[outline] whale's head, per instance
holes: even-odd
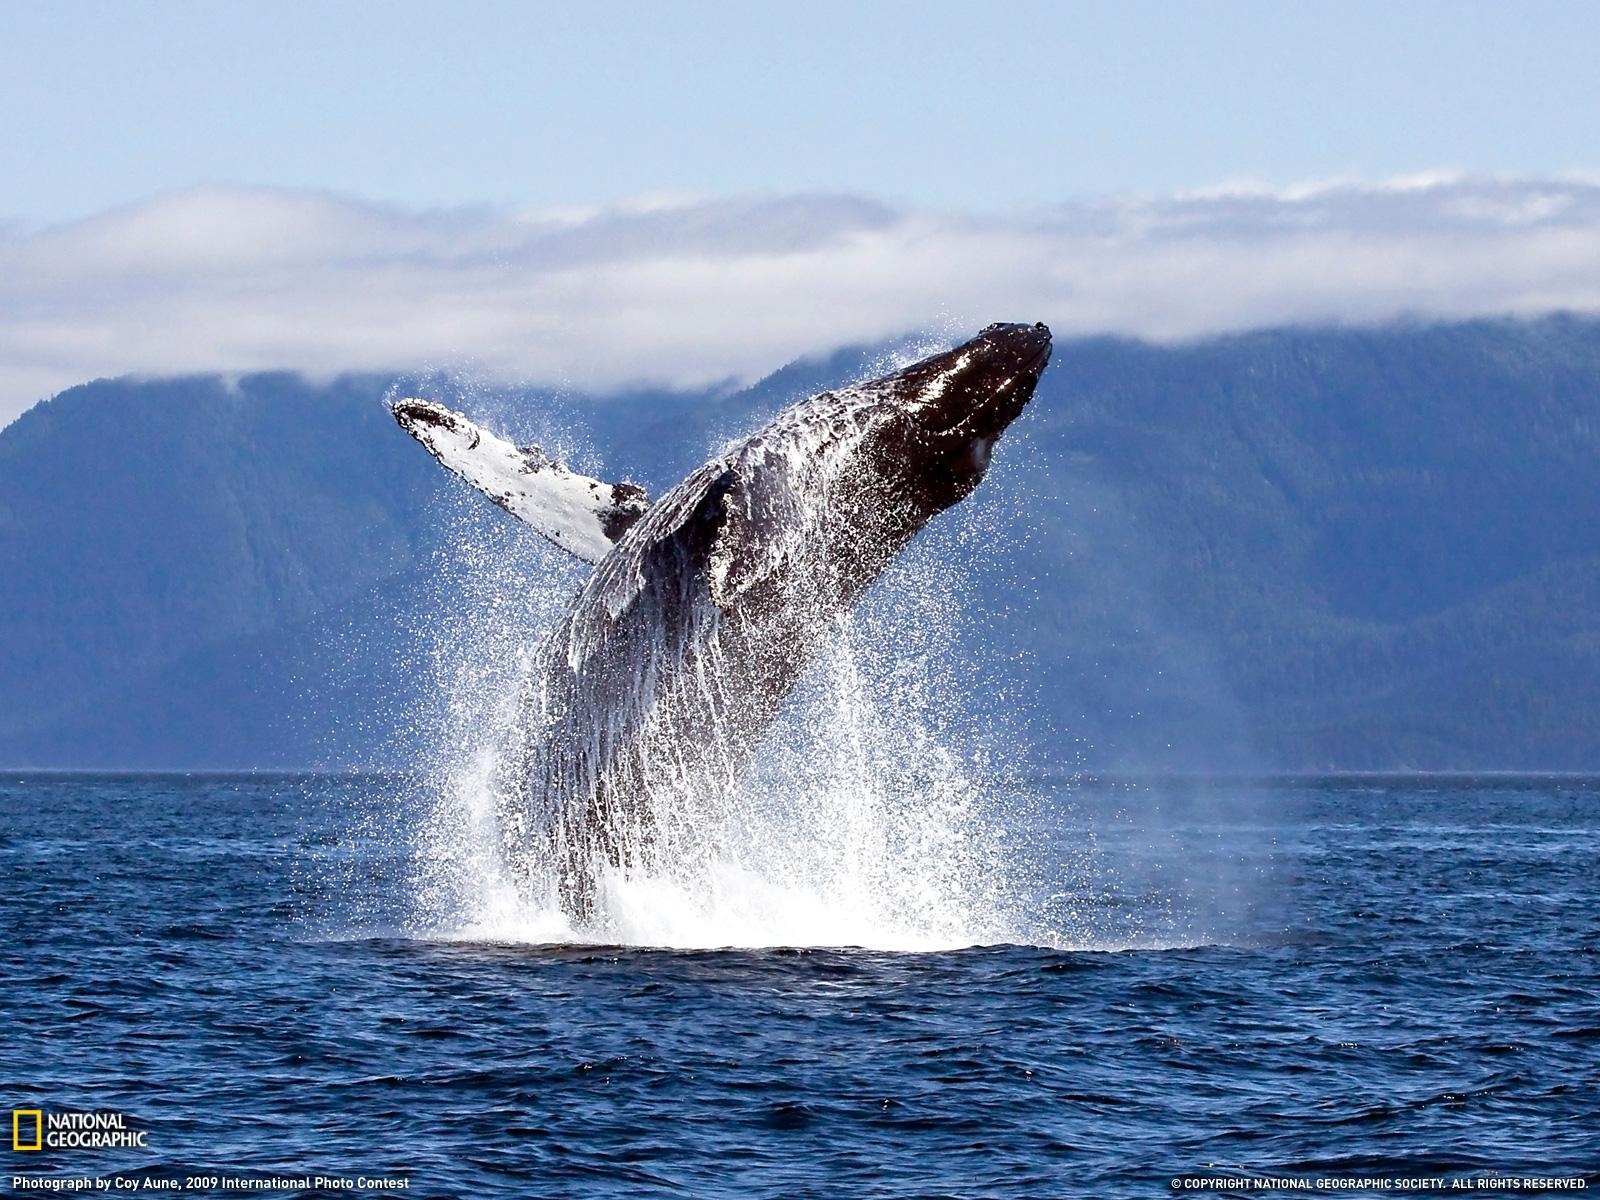
[[[972,340],[861,387],[863,391],[880,397],[875,436],[868,441],[885,482],[918,492],[937,511],[966,496],[986,473],[995,441],[1020,414],[1031,399],[1051,353],[1051,333],[1044,324],[992,324]]]
[[[1050,356],[1051,334],[1044,324],[995,324],[961,345],[894,372],[797,404],[740,447],[730,459],[724,523],[713,557],[713,589],[725,608],[730,597],[781,575],[816,585],[834,603],[848,603],[932,517],[969,495],[987,471],[995,442],[1029,403]]]

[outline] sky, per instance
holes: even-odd
[[[1040,317],[1075,329],[1172,338],[1263,323],[1600,307],[1594,291],[1600,174],[1600,5],[1452,3],[679,4],[0,2],[0,418],[0,424],[49,392],[100,374],[285,367],[315,371],[468,362],[500,374],[587,387],[751,377],[797,354],[905,331]]]

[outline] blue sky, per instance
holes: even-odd
[[[683,4],[82,2],[0,3],[0,426],[52,392],[93,377],[131,373],[460,369],[494,379],[592,390],[752,379],[796,357],[912,332],[947,338],[996,320],[1046,320],[1058,331],[1179,339],[1265,325],[1600,310],[1600,3],[1331,3]]]
[[[1440,167],[1509,175],[1600,167],[1600,6],[1592,3],[1319,3],[689,4],[79,2],[23,3],[0,4],[1,217],[53,223],[195,183],[240,183],[322,188],[409,207],[473,204],[552,207],[667,191],[717,195],[827,191],[945,209],[1002,211],[1121,191],[1164,193],[1246,177],[1279,184],[1329,176],[1382,177]]]

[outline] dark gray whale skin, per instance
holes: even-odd
[[[577,921],[592,918],[597,877],[605,867],[650,868],[683,856],[679,825],[707,826],[688,815],[725,805],[739,774],[837,615],[851,605],[930,519],[972,493],[987,469],[994,442],[1027,405],[1050,356],[1050,332],[1044,325],[999,324],[957,347],[891,374],[801,402],[681,481],[632,526],[603,559],[540,650],[523,702],[526,740],[501,791],[501,824],[510,863],[523,886],[555,878],[561,906]]]

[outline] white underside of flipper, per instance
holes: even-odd
[[[391,406],[397,421],[444,466],[487,496],[490,500],[557,545],[589,563],[598,563],[649,505],[642,487],[629,483],[610,484],[578,474],[546,456],[538,447],[519,447],[478,426],[460,414],[431,401],[409,398],[396,401]]]

